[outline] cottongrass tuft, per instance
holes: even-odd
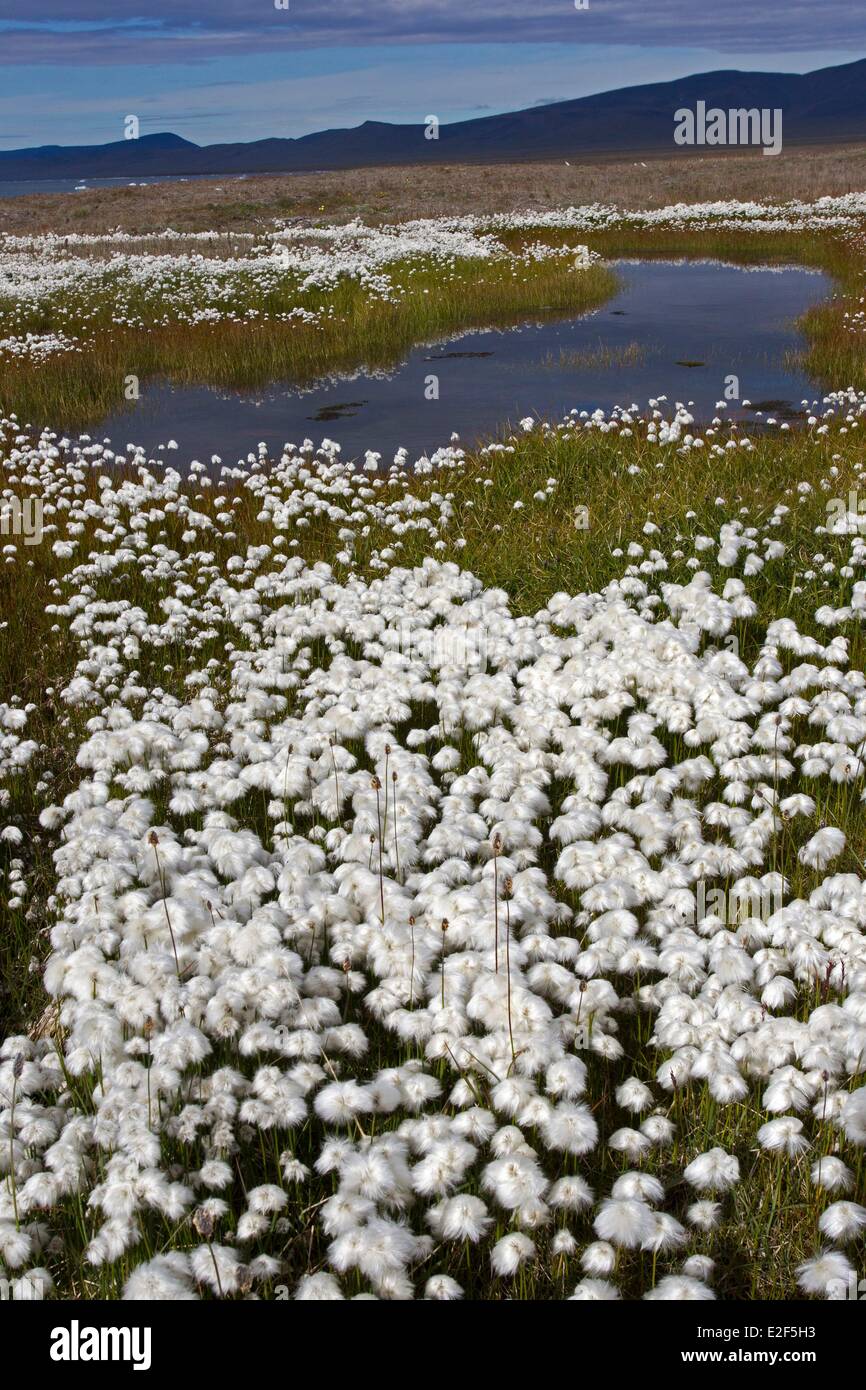
[[[490,1258],[493,1274],[500,1278],[511,1277],[517,1273],[521,1266],[535,1256],[536,1250],[534,1242],[523,1233],[515,1232],[502,1237],[493,1247]]]
[[[458,1282],[448,1275],[438,1274],[428,1279],[424,1291],[424,1298],[428,1300],[445,1301],[458,1300],[464,1297],[464,1290]]]
[[[581,1281],[576,1285],[573,1293],[568,1301],[613,1301],[621,1299],[622,1295],[615,1285],[603,1279],[595,1279],[589,1278]]]
[[[852,1277],[856,1278],[854,1269],[846,1256],[839,1252],[830,1250],[822,1250],[819,1254],[806,1260],[797,1267],[797,1281],[800,1287],[805,1293],[826,1296],[842,1286],[847,1286]]]
[[[854,1181],[854,1175],[842,1160],[834,1156],[824,1156],[815,1161],[811,1170],[811,1178],[814,1185],[829,1191],[850,1191]]]
[[[837,1201],[828,1207],[821,1215],[818,1225],[822,1234],[834,1241],[847,1242],[857,1239],[866,1227],[866,1207],[850,1201]]]
[[[736,1157],[725,1152],[722,1148],[717,1147],[700,1155],[689,1164],[684,1171],[683,1176],[688,1183],[699,1191],[714,1192],[723,1192],[736,1185],[740,1177],[739,1163]]]
[[[598,1236],[616,1247],[631,1249],[636,1248],[654,1236],[656,1228],[651,1209],[641,1200],[609,1198],[603,1201],[593,1224]]]
[[[700,1279],[682,1275],[667,1275],[655,1287],[643,1295],[646,1301],[715,1301],[716,1294]]]

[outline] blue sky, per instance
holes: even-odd
[[[30,12],[22,0],[0,0],[0,149],[41,144],[97,143],[122,138],[124,117],[138,115],[142,134],[168,129],[199,143],[298,135],[333,126],[353,126],[369,119],[416,122],[433,113],[446,122],[719,67],[803,71],[866,56],[866,7],[861,0],[592,0],[580,11],[572,0],[288,0],[288,9],[268,0],[61,0],[43,0]]]

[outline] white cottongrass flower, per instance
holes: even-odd
[[[640,1126],[641,1132],[649,1138],[652,1144],[658,1147],[666,1147],[672,1143],[675,1133],[675,1127],[672,1121],[663,1115],[651,1115],[646,1118]]]
[[[424,1296],[425,1300],[446,1301],[458,1300],[464,1297],[464,1290],[456,1280],[446,1274],[440,1274],[429,1277],[425,1285]]]
[[[854,1268],[842,1253],[830,1250],[822,1250],[819,1254],[806,1260],[797,1267],[797,1283],[806,1294],[833,1295],[838,1288],[846,1288],[852,1277],[856,1278]]]
[[[757,1138],[760,1146],[769,1151],[783,1153],[788,1157],[796,1157],[811,1146],[803,1131],[803,1122],[796,1117],[784,1116],[766,1123],[758,1129]]]
[[[842,1116],[843,1127],[847,1137],[851,1142],[862,1146],[866,1145],[866,1085],[851,1093],[846,1101]]]
[[[798,857],[801,863],[816,870],[823,871],[833,859],[837,858],[845,848],[846,838],[842,831],[834,827],[824,827],[815,833],[798,852]]]
[[[625,1248],[637,1248],[654,1235],[656,1229],[652,1210],[641,1200],[608,1198],[603,1201],[593,1223],[597,1236],[615,1246]]]
[[[594,1201],[594,1193],[584,1179],[576,1175],[568,1175],[556,1180],[549,1189],[546,1199],[551,1208],[559,1208],[569,1211],[580,1211],[592,1205]]]
[[[349,1127],[353,1125],[359,1115],[369,1113],[373,1107],[369,1095],[353,1080],[330,1083],[317,1094],[314,1101],[314,1109],[321,1119],[329,1123]]]
[[[562,1102],[542,1122],[542,1128],[547,1142],[550,1148],[566,1152],[577,1156],[584,1155],[595,1147],[598,1137],[598,1127],[588,1108],[584,1105]]]
[[[710,1256],[696,1254],[689,1257],[683,1262],[682,1273],[691,1278],[700,1279],[706,1282],[710,1282],[714,1273],[715,1263]]]
[[[686,1214],[686,1218],[690,1224],[700,1229],[708,1231],[717,1228],[721,1217],[722,1208],[720,1203],[712,1200],[704,1199],[690,1205]]]
[[[536,1250],[534,1242],[523,1233],[515,1232],[502,1237],[493,1247],[490,1258],[494,1275],[498,1277],[512,1277],[524,1263],[534,1257]]]
[[[850,1191],[854,1181],[854,1175],[845,1163],[836,1156],[824,1156],[815,1161],[811,1170],[811,1178],[814,1185],[829,1191],[838,1191],[845,1192]]]
[[[506,1209],[512,1210],[542,1196],[547,1188],[547,1180],[535,1159],[525,1154],[513,1153],[487,1164],[482,1175],[482,1184],[486,1190],[492,1193],[498,1203]]]
[[[236,1292],[242,1267],[238,1254],[230,1248],[219,1244],[213,1243],[196,1247],[190,1255],[191,1270],[197,1283],[205,1285],[222,1297]]]
[[[194,1287],[189,1258],[180,1252],[170,1252],[164,1255],[158,1255],[136,1267],[124,1284],[122,1299],[135,1301],[193,1301],[199,1299]]]
[[[343,1301],[345,1297],[336,1278],[328,1272],[320,1272],[303,1276],[299,1281],[294,1294],[294,1299],[298,1301]]]
[[[661,1279],[657,1285],[643,1296],[646,1301],[714,1301],[716,1296],[703,1280],[685,1275],[668,1275]]]
[[[642,1249],[658,1252],[676,1249],[683,1245],[687,1238],[687,1233],[682,1225],[674,1217],[667,1213],[652,1212],[654,1228],[642,1243]]]
[[[639,1160],[642,1154],[651,1148],[651,1140],[638,1130],[627,1127],[622,1127],[613,1132],[608,1139],[608,1147],[614,1152],[624,1153],[630,1160],[635,1161]]]
[[[635,1114],[639,1114],[653,1105],[653,1098],[650,1089],[636,1077],[632,1076],[619,1086],[615,1092],[617,1104]]]
[[[866,1225],[866,1208],[856,1203],[847,1201],[837,1201],[826,1208],[819,1219],[819,1229],[823,1235],[834,1241],[845,1242],[858,1238]]]
[[[616,1251],[613,1245],[606,1241],[597,1241],[589,1244],[582,1253],[580,1261],[582,1267],[587,1274],[594,1276],[605,1276],[611,1273],[616,1265]]]
[[[593,1279],[589,1278],[581,1281],[576,1285],[573,1293],[568,1301],[613,1301],[621,1298],[621,1293],[615,1285],[603,1279]]]
[[[635,1170],[624,1173],[615,1181],[611,1190],[611,1195],[616,1198],[636,1198],[649,1204],[656,1204],[662,1201],[664,1194],[664,1188],[662,1182],[655,1175]]]
[[[740,1171],[738,1159],[717,1147],[698,1156],[685,1169],[683,1175],[686,1181],[697,1190],[703,1192],[723,1192],[734,1186],[740,1180]]]
[[[551,1240],[551,1251],[554,1255],[561,1256],[571,1256],[575,1254],[577,1249],[577,1242],[573,1235],[565,1228],[558,1230]]]
[[[442,1201],[428,1210],[426,1218],[431,1227],[440,1239],[456,1241],[467,1240],[475,1244],[482,1238],[493,1222],[483,1200],[471,1194],[458,1194]]]

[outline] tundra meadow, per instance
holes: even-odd
[[[0,908],[0,1277],[10,1298],[169,1299],[856,1300],[866,1239],[866,452],[866,193],[774,202],[703,202],[630,210],[608,204],[391,222],[280,220],[242,230],[6,234],[0,243]],[[836,292],[803,319],[804,367],[819,386],[795,417],[734,421],[726,398],[705,422],[674,396],[516,423],[510,435],[470,448],[455,438],[427,456],[343,458],[338,439],[297,441],[183,464],[85,432],[123,397],[134,407],[151,376],[232,387],[394,365],[409,348],[460,329],[598,309],[616,289],[615,258],[630,255],[825,269]]]

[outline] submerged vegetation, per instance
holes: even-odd
[[[611,345],[600,342],[593,348],[581,349],[562,349],[556,354],[550,353],[542,361],[543,366],[555,371],[566,369],[577,371],[596,371],[636,365],[645,361],[653,349],[636,341],[621,346]]]
[[[0,441],[0,505],[40,502],[41,543],[7,532],[0,582],[0,842],[4,1040],[0,1053],[0,1273],[64,1297],[520,1298],[846,1298],[866,1227],[866,943],[864,790],[866,550],[858,501],[866,485],[857,303],[861,198],[793,210],[678,209],[670,227],[605,228],[600,211],[567,212],[524,226],[452,227],[449,236],[508,242],[507,253],[394,269],[394,257],[324,284],[335,257],[299,247],[321,282],[305,291],[318,322],[277,323],[273,334],[321,333],[346,314],[363,342],[368,315],[429,314],[466,313],[474,282],[540,292],[605,293],[603,265],[576,251],[695,254],[825,265],[841,287],[809,339],[814,363],[851,365],[817,411],[750,430],[718,416],[700,425],[677,403],[522,424],[515,436],[468,455],[454,442],[428,459],[350,469],[328,443],[189,471],[26,426],[14,393],[38,381],[36,366],[10,366]],[[84,335],[85,301],[20,294],[2,335]],[[248,324],[182,322],[207,305],[173,284],[157,301],[174,324],[122,330],[143,340],[251,337]],[[95,359],[85,338],[76,354],[46,349],[44,402]],[[141,284],[123,288],[128,315],[144,315]]]

